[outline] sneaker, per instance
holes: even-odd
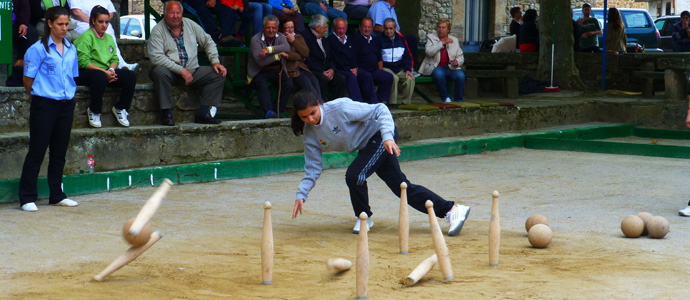
[[[416,77],[420,77],[422,75],[416,71],[413,70],[412,73],[414,75],[415,79]]]
[[[470,212],[471,207],[457,204],[448,212],[445,217],[450,224],[448,235],[451,236],[457,236],[460,232]]]
[[[681,210],[679,210],[679,215],[682,216],[686,217],[690,217],[690,205],[685,208]]]
[[[266,120],[267,119],[277,118],[278,116],[275,112],[271,110],[270,112],[269,110],[265,116]]]
[[[57,203],[51,205],[59,206],[62,206],[73,207],[78,205],[78,202],[75,201],[68,198],[66,198]]]
[[[139,65],[138,63],[134,63],[130,64],[129,63],[125,63],[125,66],[124,64],[123,69],[127,69],[131,71],[135,72]]]
[[[444,103],[448,103],[452,102],[450,98],[446,98],[444,101]]]
[[[359,219],[357,219],[356,223],[353,229],[353,233],[355,234],[359,234],[360,230],[360,224],[361,220]],[[367,222],[367,233],[374,225],[374,223],[372,218],[368,218],[366,224]]]
[[[130,124],[127,118],[128,114],[128,112],[124,109],[121,110],[114,107],[112,107],[112,111],[116,118],[118,122],[119,123],[123,126],[128,127],[130,126]]]
[[[21,206],[21,209],[24,211],[30,212],[34,212],[38,210],[36,205],[34,202],[30,202]]]
[[[99,128],[103,125],[102,124],[100,118],[101,115],[99,114],[95,114],[90,111],[90,108],[87,108],[87,113],[89,121],[89,123],[92,127]]]
[[[217,107],[213,106],[211,106],[209,112],[209,113],[211,117],[215,117],[215,116],[217,112]]]

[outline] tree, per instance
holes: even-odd
[[[539,16],[539,22],[538,26],[540,34],[539,62],[537,69],[537,78],[544,80],[550,80],[551,64],[551,50],[552,38],[554,27],[554,9],[555,11],[555,37],[554,44],[555,48],[554,65],[554,82],[567,89],[583,89],[584,85],[579,76],[579,72],[575,64],[573,47],[574,39],[572,31],[571,6],[571,0],[549,0],[547,1],[540,1]]]

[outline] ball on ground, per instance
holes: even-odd
[[[651,218],[647,225],[647,227],[650,237],[655,238],[659,238],[657,239],[663,238],[667,235],[670,230],[670,225],[666,218],[660,216],[656,216]]]
[[[138,235],[135,237],[128,232],[130,228],[134,221],[134,218],[127,221],[123,227],[123,234],[124,238],[127,242],[133,246],[138,247],[142,246],[148,242],[152,233],[152,228],[150,223],[146,223]]]
[[[552,231],[547,225],[543,224],[536,224],[531,227],[528,233],[528,239],[531,245],[536,248],[544,248],[548,246],[552,241]]]
[[[636,238],[640,236],[643,232],[645,227],[644,222],[641,218],[636,215],[630,215],[625,217],[621,223],[621,229],[625,236],[631,238]]]
[[[638,217],[639,217],[643,220],[645,227],[643,231],[642,235],[646,235],[648,234],[647,225],[649,221],[653,216],[653,215],[647,212],[640,212],[639,214],[638,212]]]
[[[538,214],[534,214],[527,219],[525,223],[525,228],[527,232],[529,232],[532,226],[536,225],[537,224],[543,224],[547,226],[549,225],[548,221],[545,216]]]

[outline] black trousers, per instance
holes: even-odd
[[[327,77],[321,73],[317,72],[312,72],[318,81],[320,88],[321,94],[324,99],[321,100],[328,101],[346,96],[346,78],[342,75],[335,71],[333,78],[329,81]]]
[[[66,154],[69,143],[75,105],[75,100],[64,100],[60,101],[32,95],[29,120],[30,124],[30,133],[29,150],[24,162],[19,185],[19,197],[21,205],[37,201],[37,181],[40,169],[47,149],[49,148],[49,161],[47,173],[48,185],[50,190],[49,203],[53,204],[61,201],[67,197],[61,186]]]
[[[92,69],[79,69],[79,75],[81,76],[75,78],[76,85],[84,85],[89,87],[90,95],[90,102],[89,107],[91,111],[96,114],[100,114],[102,111],[102,100],[106,86],[121,88],[119,101],[113,106],[118,109],[125,109],[129,110],[135,90],[136,80],[136,74],[132,71],[124,69],[116,69],[115,71],[118,79],[112,83],[108,83],[108,77],[103,71]]]
[[[256,89],[261,109],[266,113],[273,111],[277,113],[284,111],[290,95],[294,88],[293,83],[286,73],[282,73],[279,80],[280,69],[273,70],[262,70],[252,78],[250,85],[251,88]],[[269,81],[277,88],[280,79],[280,97],[279,101],[280,103],[279,111],[275,103],[272,103],[271,98],[271,91],[268,85]]]
[[[399,198],[401,193],[400,184],[406,182],[408,186],[407,191],[408,204],[417,210],[423,213],[428,213],[425,204],[426,200],[431,200],[434,205],[434,211],[437,217],[441,218],[445,217],[446,213],[452,209],[454,202],[446,200],[424,187],[424,186],[412,184],[401,171],[397,158],[394,154],[390,154],[384,149],[381,135],[379,131],[367,142],[367,146],[359,151],[357,156],[347,170],[345,177],[349,190],[354,213],[358,217],[361,212],[366,212],[369,217],[373,216],[369,206],[368,189],[366,179],[375,172],[386,184],[393,193]],[[398,133],[396,128],[394,135],[394,140],[398,140]]]

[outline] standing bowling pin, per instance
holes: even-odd
[[[356,260],[356,295],[358,300],[362,300],[366,299],[367,295],[368,272],[369,262],[369,258],[368,237],[366,228],[362,228],[359,232],[359,238],[357,255]],[[363,212],[359,216],[360,224],[366,224],[367,218],[367,213]]]
[[[439,264],[445,280],[449,280],[453,279],[453,273],[448,250],[444,237],[437,220],[436,215],[433,209],[433,202],[429,200],[425,201],[425,206],[427,209],[430,223],[432,238],[434,246],[437,256]]]
[[[498,200],[499,194],[496,190],[492,194],[493,202],[492,200],[491,216],[490,220],[489,237],[489,265],[493,267],[497,267],[498,265],[500,242],[500,226],[499,209]]]
[[[262,283],[267,285],[272,283],[272,275],[273,261],[274,249],[272,227],[271,214],[270,210],[271,208],[271,204],[268,200],[264,204],[264,221],[263,228],[262,245],[261,252],[262,274]]]
[[[407,189],[407,184],[404,182],[400,184],[401,189],[400,200],[399,223],[399,232],[400,254],[408,254],[409,244],[409,217],[408,212]]]

